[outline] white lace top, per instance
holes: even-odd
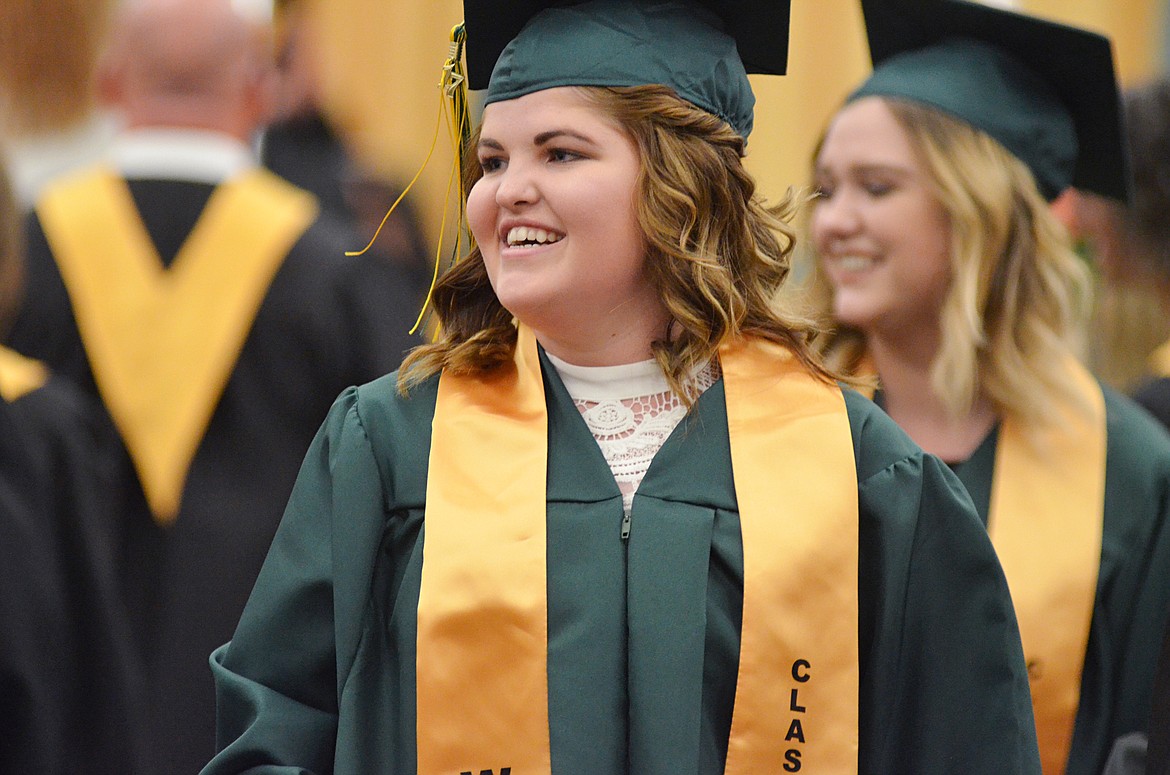
[[[630,513],[635,492],[657,452],[687,412],[685,405],[671,389],[657,362],[652,360],[611,367],[584,367],[570,364],[548,355],[591,432],[599,444],[622,494],[626,514]],[[696,374],[694,385],[700,395],[719,378],[718,364],[713,362]]]

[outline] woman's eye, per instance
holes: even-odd
[[[582,156],[576,152],[565,149],[550,149],[549,154],[550,161],[561,162],[571,161],[582,158]]]
[[[498,170],[503,164],[503,160],[498,157],[485,157],[480,159],[480,164],[482,171],[486,174]]]
[[[872,183],[866,183],[864,186],[865,191],[872,197],[881,197],[889,193],[893,190],[893,186],[891,184],[883,182],[874,182]]]
[[[828,185],[816,185],[814,188],[814,200],[817,201],[831,199],[833,192],[833,188]]]

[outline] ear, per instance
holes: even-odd
[[[245,53],[246,65],[245,109],[254,128],[259,128],[273,120],[278,97],[279,79],[275,61],[274,43],[271,30],[265,27],[255,26],[250,32]]]
[[[274,68],[257,63],[250,73],[245,97],[247,110],[251,119],[256,127],[265,125],[272,121],[276,112],[278,83],[278,76]]]
[[[1080,236],[1081,227],[1078,216],[1080,203],[1083,196],[1076,189],[1069,187],[1056,198],[1050,205],[1051,211],[1074,236]]]
[[[98,100],[104,107],[117,107],[123,104],[126,97],[126,69],[123,61],[116,57],[106,54],[99,63],[95,75],[95,87]]]

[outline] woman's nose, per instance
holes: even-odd
[[[819,247],[829,240],[851,235],[859,228],[860,218],[855,206],[845,192],[836,192],[830,196],[821,195],[815,202],[812,220],[813,238]]]
[[[539,190],[531,170],[524,163],[511,163],[500,174],[500,180],[496,190],[497,203],[502,207],[509,208],[514,208],[535,203],[539,198]]]

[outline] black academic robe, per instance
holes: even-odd
[[[214,735],[214,690],[207,666],[207,652],[230,637],[270,543],[305,451],[338,391],[396,369],[405,350],[418,342],[407,334],[418,311],[412,293],[395,268],[383,261],[343,256],[358,240],[329,220],[319,218],[295,244],[274,277],[190,467],[177,520],[170,528],[160,528],[151,518],[136,475],[124,450],[118,451],[123,513],[117,538],[123,582],[147,679],[147,699],[142,708],[153,772],[196,772],[212,752]],[[27,291],[7,342],[17,351],[38,358],[97,395],[92,372],[59,271],[35,214],[27,219]],[[213,190],[210,185],[160,180],[132,180],[129,187],[163,262],[171,262]]]
[[[261,162],[263,166],[297,186],[314,194],[323,208],[339,218],[351,218],[344,190],[348,178],[352,177],[357,169],[344,144],[320,112],[313,110],[307,113],[278,121],[265,128],[260,141]]]
[[[1159,659],[1158,670],[1153,686],[1153,702],[1149,735],[1147,769],[1148,775],[1170,775],[1170,627],[1168,627],[1163,642]]]
[[[1117,737],[1147,730],[1155,663],[1170,599],[1170,436],[1129,400],[1106,387],[1107,447],[1102,556],[1067,775],[1095,775],[1100,772]],[[987,523],[998,431],[991,433],[971,457],[954,469],[968,490],[983,522]]]
[[[128,615],[118,589],[112,540],[112,484],[102,451],[103,440],[87,397],[57,378],[9,403],[0,402],[0,573],[0,767],[0,773],[54,775],[131,775],[141,770],[143,749],[136,711],[142,701],[142,681],[134,655]]]
[[[738,660],[743,564],[722,381],[708,389],[659,452],[635,495],[628,539],[622,540],[622,497],[598,446],[547,359],[542,363],[549,414],[547,561],[549,715],[553,774],[711,775],[722,772],[727,752]],[[277,537],[232,642],[213,656],[219,703],[219,754],[203,775],[312,773],[406,775],[416,768],[416,618],[425,530],[426,474],[437,378],[400,397],[389,377],[346,393],[339,399],[308,454]],[[870,402],[847,392],[859,485],[860,772],[864,773],[1039,773],[1025,667],[1005,580],[965,492],[944,465],[923,453]]]

